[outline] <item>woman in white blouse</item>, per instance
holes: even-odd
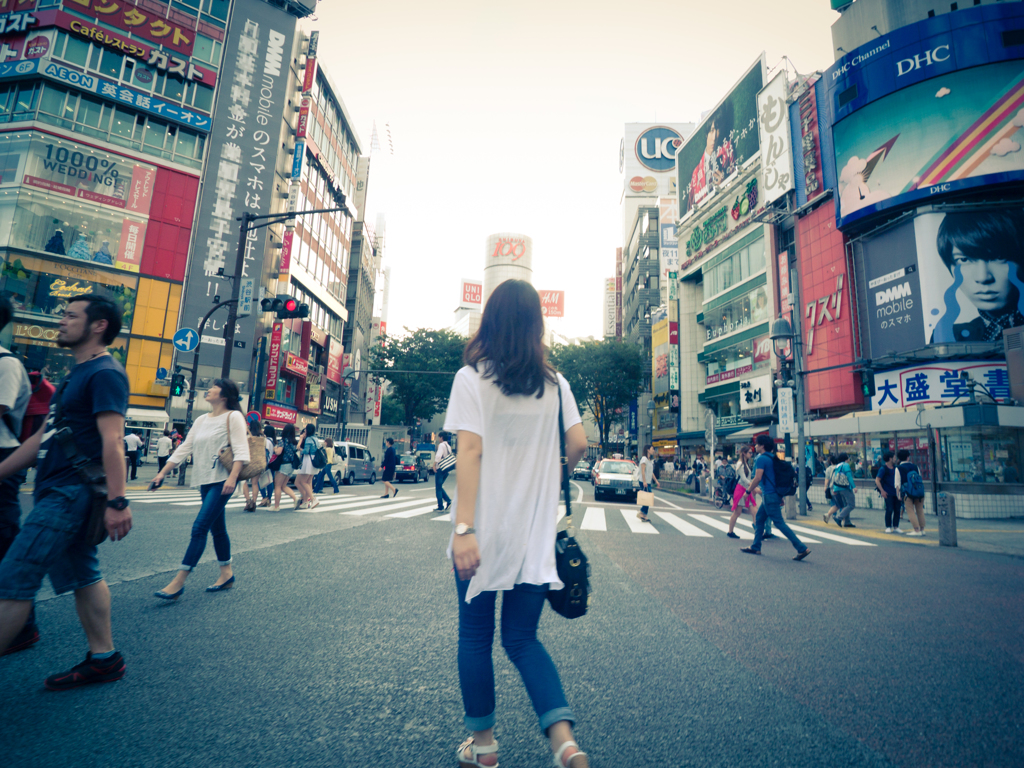
[[[192,487],[200,489],[202,505],[192,528],[191,539],[178,572],[167,586],[155,593],[156,598],[174,600],[181,596],[188,575],[198,563],[206,545],[208,534],[212,533],[216,555],[220,566],[220,575],[215,584],[207,588],[208,592],[221,591],[234,585],[230,544],[225,519],[225,505],[234,492],[241,467],[250,460],[245,419],[242,413],[238,388],[234,382],[224,379],[216,379],[204,398],[211,406],[211,412],[200,416],[195,422],[182,443],[154,479],[151,490],[159,486],[170,471],[187,459],[189,455],[193,455]],[[219,459],[220,451],[228,446],[232,449],[234,460],[230,473],[225,469]]]
[[[457,433],[460,450],[452,534],[447,554],[454,560],[459,606],[458,670],[465,712],[464,723],[473,735],[456,750],[462,768],[497,765],[497,743],[494,739],[495,697],[492,650],[497,593],[502,592],[502,646],[519,671],[559,768],[587,768],[587,758],[573,739],[575,717],[566,700],[556,667],[535,634],[548,589],[562,589],[555,565],[554,549],[561,477],[558,424],[560,395],[569,466],[574,466],[586,450],[586,438],[577,406],[567,382],[547,364],[543,344],[543,321],[539,296],[529,283],[513,279],[500,284],[488,299],[479,330],[466,348],[465,364],[454,380],[443,430]]]

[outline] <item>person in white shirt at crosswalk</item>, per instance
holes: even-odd
[[[225,379],[216,379],[204,397],[211,406],[211,412],[200,416],[189,431],[186,438],[152,482],[149,489],[154,492],[173,468],[193,455],[192,487],[200,490],[202,505],[192,528],[191,539],[178,572],[168,585],[153,595],[163,600],[177,600],[183,593],[186,579],[199,562],[206,545],[208,535],[212,534],[220,572],[217,583],[207,588],[208,592],[222,591],[234,585],[231,550],[225,519],[225,507],[234,492],[242,466],[250,460],[246,421],[241,409],[239,391],[235,382]],[[230,445],[234,460],[230,473],[220,462],[220,452]]]
[[[173,444],[169,430],[165,429],[162,435],[158,440],[157,449],[158,471],[163,469],[173,449]]]
[[[443,431],[458,433],[459,457],[453,531],[447,551],[455,566],[459,608],[458,669],[465,714],[464,723],[473,736],[457,748],[457,759],[463,768],[496,766],[498,747],[493,735],[495,720],[495,685],[492,650],[497,593],[502,592],[501,621],[502,644],[522,678],[557,765],[563,768],[587,768],[587,758],[572,737],[575,717],[566,700],[557,670],[536,633],[548,590],[564,588],[556,570],[554,550],[561,472],[558,410],[562,410],[568,466],[575,466],[586,450],[587,442],[576,402],[567,382],[546,363],[543,341],[544,326],[539,294],[528,282],[508,279],[494,290],[485,307],[478,332],[466,347],[465,365],[455,376]]]
[[[653,459],[654,450],[652,445],[649,444],[645,446],[644,455],[639,464],[639,474],[640,490],[650,492],[652,482],[660,488],[660,483],[653,473],[654,466]],[[649,506],[643,506],[636,516],[643,522],[650,522],[648,515]]]

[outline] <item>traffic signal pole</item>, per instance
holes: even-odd
[[[258,217],[246,211],[242,214],[239,235],[234,276],[232,282],[232,297],[224,336],[225,346],[222,364],[221,378],[230,379],[231,362],[234,343],[235,330],[238,318],[237,311],[239,294],[244,268],[245,246],[251,222]]]

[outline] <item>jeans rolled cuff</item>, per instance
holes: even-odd
[[[475,731],[483,731],[494,727],[496,718],[494,710],[490,714],[482,717],[471,717],[467,715],[464,716],[464,723],[468,730]]]
[[[179,570],[182,571],[191,572],[194,568],[196,566],[188,565],[183,563],[179,566]]]
[[[571,709],[567,706],[553,709],[540,715],[539,720],[540,726],[543,734],[546,735],[548,729],[554,724],[561,721],[568,721],[573,728],[576,722],[575,717]]]
[[[233,557],[223,561],[218,560],[218,565],[223,566],[230,565],[233,561]]]

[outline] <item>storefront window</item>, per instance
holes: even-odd
[[[768,309],[767,288],[762,285],[730,301],[704,310],[704,323],[707,340],[711,340],[728,334],[753,324],[766,321],[768,317]]]
[[[712,353],[705,353],[704,357],[707,368],[706,384],[713,384],[733,379],[737,376],[753,370],[753,346],[751,340],[743,342],[723,348]]]
[[[727,290],[754,275],[764,271],[766,267],[765,258],[764,242],[763,238],[759,238],[746,246],[738,249],[722,260],[709,267],[702,270],[704,285],[704,294],[706,298],[711,298]]]
[[[943,429],[939,432],[942,443],[942,461],[944,480],[954,482],[1020,483],[1021,430],[995,427],[966,427],[958,429]]]

